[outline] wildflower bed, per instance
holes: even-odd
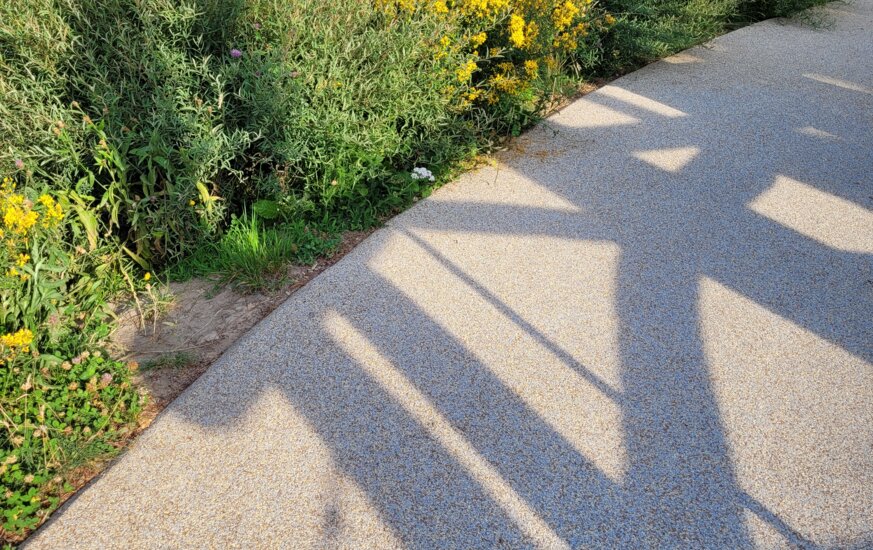
[[[759,17],[783,15],[815,0],[231,0],[32,0],[0,3],[0,280],[0,485],[3,539],[17,541],[55,510],[79,464],[112,452],[131,431],[145,397],[129,383],[131,367],[108,357],[102,345],[114,325],[107,304],[121,296],[153,295],[152,271],[177,278],[218,273],[223,280],[255,288],[269,287],[287,261],[307,262],[334,249],[341,231],[370,228],[451,177],[468,159],[528,127],[556,98],[572,94],[584,80],[615,75]]]
[[[61,496],[72,489],[64,477],[87,460],[113,452],[115,443],[131,429],[142,402],[141,395],[130,386],[130,370],[123,364],[104,357],[100,350],[88,351],[108,329],[99,311],[87,309],[87,293],[94,276],[85,255],[71,248],[68,232],[74,231],[60,202],[47,191],[35,196],[28,188],[19,193],[12,178],[6,176],[0,186],[0,265],[6,266],[0,277],[0,368],[0,425],[2,429],[0,455],[0,502],[2,506],[2,533],[9,539],[38,525],[59,503]]]

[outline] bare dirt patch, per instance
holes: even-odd
[[[177,396],[207,370],[214,361],[239,338],[297,290],[328,267],[336,262],[373,231],[345,232],[339,246],[329,258],[320,259],[311,266],[290,265],[287,274],[287,283],[275,291],[245,293],[231,287],[218,288],[212,280],[196,279],[181,283],[171,283],[160,290],[168,296],[166,309],[155,319],[143,320],[137,308],[129,307],[119,315],[118,326],[110,339],[116,356],[122,359],[139,363],[140,367],[134,380],[149,393],[150,401],[141,418],[140,429],[144,428]]]

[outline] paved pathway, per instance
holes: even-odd
[[[831,8],[837,24],[826,31],[765,22],[631,74],[579,100],[519,140],[498,165],[469,173],[392,222],[300,291],[238,343],[162,415],[125,456],[32,539],[30,548],[260,547],[435,548],[551,547],[872,547],[873,529],[873,1],[861,0]]]

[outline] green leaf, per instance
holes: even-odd
[[[277,202],[269,200],[260,200],[255,202],[252,206],[254,213],[259,217],[268,220],[276,219],[279,215],[279,206]]]
[[[93,213],[79,205],[72,205],[77,214],[82,225],[85,229],[90,249],[92,251],[96,249],[98,244],[98,224],[97,219]]]

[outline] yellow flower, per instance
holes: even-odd
[[[19,235],[25,236],[28,232],[37,222],[39,214],[33,211],[25,204],[21,195],[14,195],[5,201],[5,206],[3,214],[3,222],[6,228],[12,232]]]
[[[519,80],[514,77],[508,77],[503,74],[497,74],[492,77],[491,82],[493,87],[502,92],[509,94],[515,93],[519,88]]]
[[[440,40],[440,44],[443,48],[447,48],[449,47],[451,43],[451,39],[447,36],[443,36]]]
[[[578,44],[575,38],[571,33],[567,32],[562,32],[556,36],[553,45],[556,48],[561,48],[568,51],[576,49]]]
[[[445,0],[436,0],[432,6],[434,12],[439,14],[443,14],[448,13],[449,10]]]
[[[509,0],[460,0],[457,4],[462,14],[469,17],[473,17],[487,19],[491,18],[509,5]]]
[[[19,267],[23,266],[30,260],[30,256],[27,254],[19,254],[16,262]]]
[[[509,27],[509,40],[512,45],[518,48],[525,46],[525,38],[524,34],[525,22],[523,18],[515,13],[510,16]]]
[[[18,353],[28,353],[33,340],[33,333],[28,329],[21,329],[14,333],[10,333],[0,336],[0,365],[4,362],[15,358]]]
[[[470,43],[473,48],[480,46],[486,42],[487,38],[487,34],[485,32],[481,32],[472,36],[470,39]]]
[[[44,194],[39,197],[38,202],[43,205],[45,210],[44,214],[43,225],[47,227],[53,226],[60,222],[63,218],[63,211],[61,206],[55,202],[55,201],[49,194]]]
[[[193,206],[192,207],[196,205],[196,202],[192,199],[193,200],[189,200],[189,206]]]
[[[555,29],[561,31],[567,28],[573,23],[573,19],[579,12],[579,10],[574,3],[568,0],[556,7],[554,12],[552,12],[552,20],[555,24]]]
[[[604,16],[604,21],[607,26],[611,26],[615,24],[616,20],[614,16],[611,14],[606,14],[605,18]]]
[[[145,281],[149,281],[151,278],[151,274],[150,272],[146,272],[143,278]]]
[[[524,64],[524,68],[527,75],[530,79],[535,79],[538,75],[538,65],[537,61],[533,60],[527,60]]]
[[[465,82],[471,79],[472,73],[478,69],[476,62],[470,59],[456,71],[457,78],[459,82]]]
[[[525,38],[525,42],[524,47],[529,48],[533,45],[539,33],[539,28],[538,24],[534,21],[530,21],[526,24],[524,32]]]

